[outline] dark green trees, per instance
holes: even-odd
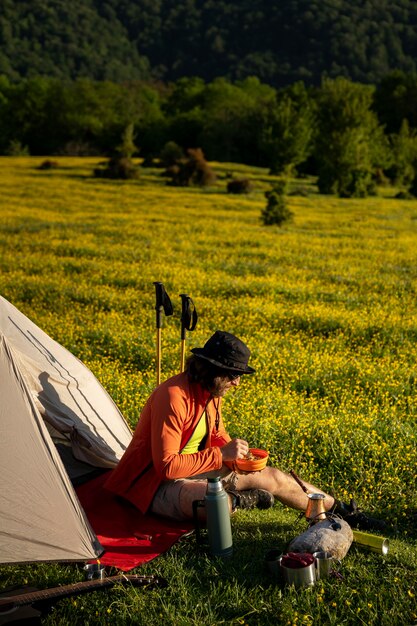
[[[318,118],[315,154],[318,168],[318,185],[321,193],[335,193],[343,197],[363,197],[374,191],[374,174],[377,167],[382,168],[388,163],[388,144],[376,115],[371,109],[374,88],[354,83],[346,79],[341,78],[334,80],[325,80],[318,94]]]
[[[163,152],[163,160],[173,160],[167,152],[174,147],[177,155],[184,156],[189,149],[201,148],[209,161],[237,162],[269,168],[270,173],[286,176],[300,173],[318,175],[319,192],[337,194],[344,197],[363,197],[373,192],[376,182],[388,178],[399,186],[407,186],[414,177],[417,154],[417,117],[413,117],[413,95],[417,85],[417,79],[396,75],[377,88],[341,78],[324,80],[320,88],[308,88],[301,82],[277,91],[254,77],[232,83],[222,78],[206,85],[201,78],[184,78],[170,85],[129,82],[123,84],[80,79],[73,82],[37,77],[14,83],[0,75],[0,154],[18,154],[28,150],[30,154],[50,156],[60,154],[113,156],[125,132],[123,152],[134,153],[133,128],[140,144],[140,155],[149,164]],[[396,102],[401,103],[402,122],[393,116]],[[387,110],[383,108],[382,92],[387,96]],[[389,131],[380,123],[385,119]]]
[[[314,102],[309,96],[303,83],[297,83],[292,86],[277,93],[276,99],[267,109],[264,114],[264,118],[259,125],[260,146],[263,153],[265,162],[270,168],[272,174],[294,174],[297,166],[304,162],[308,157],[312,150],[313,145],[315,109]]]

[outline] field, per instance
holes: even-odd
[[[227,563],[213,560],[196,550],[194,537],[181,541],[168,553],[138,571],[168,577],[168,589],[147,591],[126,588],[60,601],[44,624],[246,624],[417,625],[417,428],[416,377],[417,343],[417,201],[397,200],[393,189],[382,188],[378,196],[362,200],[345,200],[319,195],[311,179],[291,181],[288,203],[295,219],[281,228],[261,225],[260,213],[266,202],[264,193],[275,180],[264,170],[229,164],[213,164],[218,176],[216,185],[206,190],[168,187],[157,169],[144,169],[138,181],[94,180],[92,171],[100,159],[58,158],[58,169],[38,170],[41,158],[1,158],[0,163],[0,293],[89,366],[110,394],[132,427],[156,380],[155,302],[153,281],[163,281],[174,305],[174,316],[165,319],[162,334],[162,377],[167,377],[180,369],[180,293],[190,294],[200,315],[196,331],[187,334],[187,348],[201,346],[216,328],[233,332],[248,343],[257,375],[244,379],[238,389],[225,399],[223,413],[230,433],[269,450],[272,464],[295,473],[343,499],[354,496],[362,508],[389,521],[390,552],[384,557],[352,547],[340,566],[344,580],[328,579],[309,590],[282,589],[265,569],[264,555],[272,547],[284,549],[287,542],[306,528],[298,513],[277,503],[270,512],[240,511],[232,519],[235,553]],[[83,580],[82,567],[41,564],[0,568],[1,587],[24,582],[39,588]],[[253,178],[254,191],[246,196],[228,195],[225,190],[229,174]]]

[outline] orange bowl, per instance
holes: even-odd
[[[255,459],[249,459],[243,458],[235,461],[237,468],[243,471],[259,471],[266,467],[269,454],[267,451],[259,449],[251,448],[250,447],[249,451],[252,455],[258,457]]]

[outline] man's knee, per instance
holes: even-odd
[[[201,481],[185,480],[182,484],[179,496],[179,507],[184,517],[189,519],[193,517],[193,502],[204,500],[207,489],[207,481]]]

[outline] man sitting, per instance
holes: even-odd
[[[149,512],[178,520],[193,518],[193,501],[204,499],[207,486],[207,478],[220,476],[225,489],[229,494],[231,509],[257,507],[263,509],[273,506],[275,498],[285,505],[302,511],[307,509],[308,497],[291,475],[269,466],[257,472],[239,472],[234,464],[236,460],[247,456],[249,448],[248,442],[239,438],[231,439],[224,427],[221,412],[222,399],[229,390],[239,385],[241,376],[253,374],[255,370],[248,365],[250,351],[244,343],[232,334],[217,330],[203,347],[193,349],[184,372],[170,378],[157,387],[146,402],[131,442],[119,463],[105,483],[106,488],[131,502],[144,513]],[[304,483],[309,493],[323,493],[325,510],[339,515],[353,527],[369,530],[374,529],[382,530],[386,524],[359,511],[353,500],[348,504],[340,501],[309,483]]]

